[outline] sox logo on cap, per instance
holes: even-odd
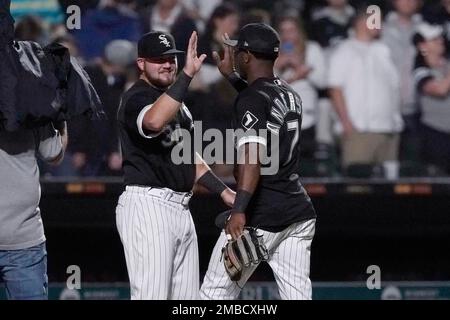
[[[171,46],[170,43],[164,34],[162,34],[160,35],[159,36],[160,41],[161,39],[160,43],[164,44],[166,47],[170,47]]]

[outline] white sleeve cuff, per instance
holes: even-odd
[[[267,141],[265,138],[258,136],[244,136],[246,137],[242,137],[237,143],[237,149],[238,149],[245,144],[250,143],[257,143],[263,145],[265,148],[267,145]]]
[[[40,137],[39,147],[38,149],[40,157],[47,162],[51,162],[59,157],[59,156],[63,150],[62,138],[59,132],[51,126],[47,126],[40,129],[39,133]]]
[[[137,120],[137,127],[140,135],[145,138],[148,139],[154,138],[161,134],[163,132],[162,131],[149,134],[146,134],[144,131],[143,126],[143,122],[146,112],[152,108],[153,104],[152,104],[143,108],[139,114]]]

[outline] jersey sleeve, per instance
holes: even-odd
[[[162,132],[154,132],[147,130],[143,127],[143,123],[144,117],[146,112],[151,109],[155,101],[154,98],[146,94],[136,94],[127,101],[125,108],[124,115],[124,119],[126,127],[130,130],[144,138],[149,139],[153,138],[158,136]]]
[[[267,118],[266,111],[268,102],[264,96],[256,92],[252,92],[244,97],[238,99],[236,106],[236,128],[238,131],[236,145],[238,150],[243,145],[247,143],[257,143],[266,146],[267,144],[267,134],[265,134],[267,127]]]

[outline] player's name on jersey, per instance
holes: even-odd
[[[287,93],[289,103],[287,102],[283,93],[280,93],[281,101],[279,98],[275,98],[273,101],[272,107],[270,112],[273,117],[277,123],[272,122],[267,120],[267,127],[270,131],[276,135],[279,135],[279,130],[285,121],[285,118],[288,113],[293,112],[297,113],[297,114],[301,115],[302,111],[301,107],[301,101],[299,97],[294,95],[290,92]]]

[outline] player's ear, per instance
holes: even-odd
[[[249,63],[252,55],[249,51],[245,51],[244,57],[244,61],[247,65]]]
[[[138,58],[136,61],[136,63],[140,72],[143,72],[145,68],[145,60],[142,58]]]

